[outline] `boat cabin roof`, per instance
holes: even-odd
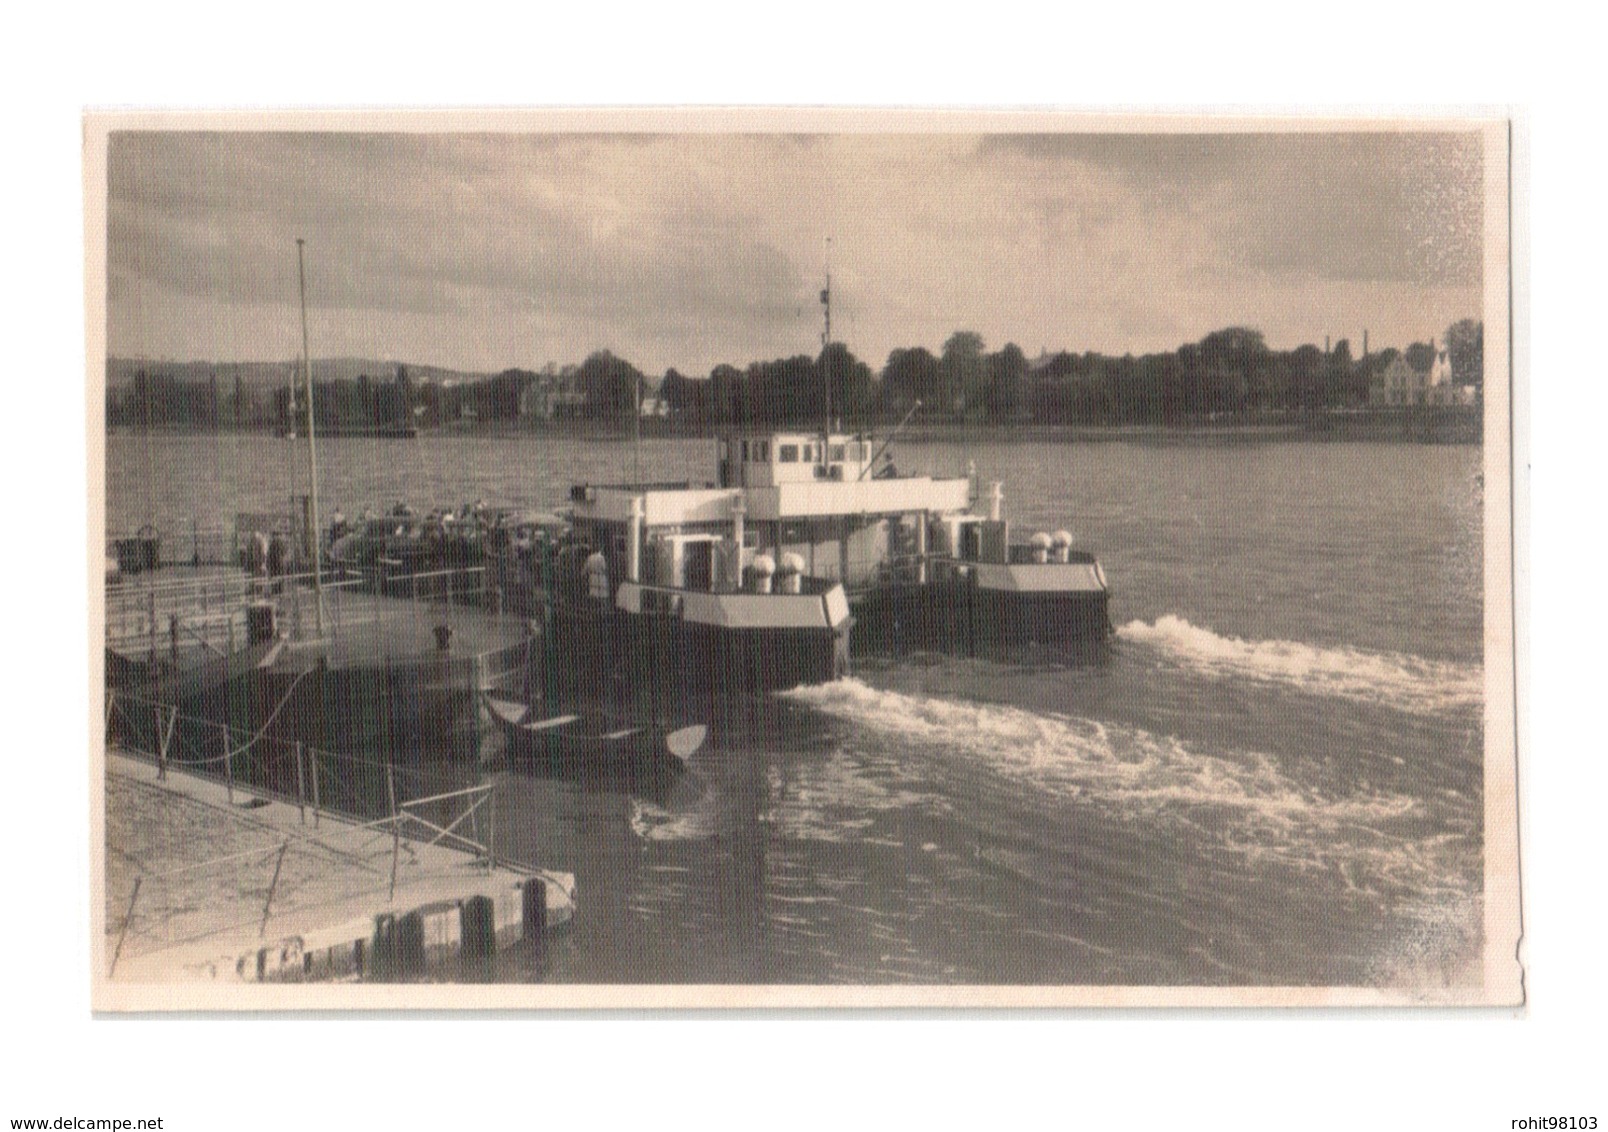
[[[801,432],[726,435],[719,440],[721,483],[726,486],[770,486],[785,483],[805,483],[819,480],[856,481],[868,475],[876,446],[872,439],[862,435]]]
[[[695,529],[734,524],[737,498],[742,498],[742,513],[751,521],[922,513],[947,514],[967,509],[971,484],[966,477],[937,479],[924,475],[895,475],[889,461],[884,467],[874,439],[863,435],[778,431],[753,434],[729,434],[718,439],[719,482],[706,484],[577,485],[571,489],[572,517],[578,524],[626,524],[636,509],[646,527]]]

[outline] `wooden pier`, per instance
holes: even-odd
[[[263,789],[178,770],[149,755],[113,749],[106,756],[106,845],[104,967],[108,980],[121,984],[207,981],[276,983],[476,978],[495,951],[523,939],[539,953],[551,932],[574,915],[574,876],[512,864],[495,856],[493,788],[480,786],[400,803],[383,819],[364,821]]]

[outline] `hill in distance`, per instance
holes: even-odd
[[[298,368],[298,361],[259,362],[165,361],[111,357],[106,362],[107,389],[119,389],[132,384],[137,373],[143,369],[149,374],[164,374],[183,381],[204,381],[215,376],[221,387],[230,384],[238,377],[244,387],[256,388],[287,385]],[[365,373],[373,382],[389,382],[395,379],[399,365],[405,365],[410,379],[417,384],[479,381],[492,374],[460,371],[435,366],[357,358],[314,358],[311,363],[314,381],[355,380]]]

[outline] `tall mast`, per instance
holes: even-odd
[[[297,435],[296,419],[297,391],[297,365],[294,361],[289,364],[287,371],[288,380],[285,423],[285,439],[290,442],[286,445],[288,477],[287,481],[288,491],[287,499],[293,514],[296,506],[296,473],[295,446],[293,442]]]
[[[828,449],[832,430],[830,360],[828,352],[831,344],[830,294],[831,288],[830,263],[831,237],[827,236],[826,244],[825,286],[821,293],[821,300],[824,310],[824,327],[822,339],[822,361],[823,381],[825,389],[825,417],[820,460],[823,467],[828,463]]]
[[[323,595],[321,578],[320,541],[320,522],[318,504],[318,480],[313,397],[313,384],[310,366],[305,291],[304,240],[300,236],[296,240],[298,255],[298,272],[303,352],[303,369],[308,415],[307,427],[309,460],[311,525],[310,540],[312,550],[315,590],[315,633],[321,638],[323,634]]]

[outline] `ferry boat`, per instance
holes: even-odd
[[[855,651],[869,653],[920,648],[972,653],[986,647],[1028,644],[1059,645],[1106,638],[1110,634],[1108,582],[1095,555],[1075,547],[1068,531],[1039,531],[1019,540],[1003,515],[1004,492],[1001,483],[988,485],[985,510],[976,510],[980,488],[974,471],[948,478],[894,472],[891,459],[878,468],[884,450],[864,435],[822,432],[733,433],[719,440],[719,486],[746,515],[745,534],[753,554],[796,558],[807,572],[844,585],[853,615]]]
[[[594,671],[653,676],[694,667],[713,686],[733,682],[767,689],[828,680],[848,672],[850,632],[857,652],[939,649],[969,654],[994,646],[1102,641],[1111,634],[1108,585],[1099,561],[1062,529],[1016,541],[1003,511],[1003,485],[991,483],[981,512],[976,472],[949,478],[898,473],[869,436],[834,430],[829,402],[821,431],[732,432],[718,439],[718,474],[715,482],[573,487],[567,543],[545,544],[544,563],[508,577],[507,594],[522,593],[557,618],[553,638]],[[831,346],[829,270],[822,347]]]

